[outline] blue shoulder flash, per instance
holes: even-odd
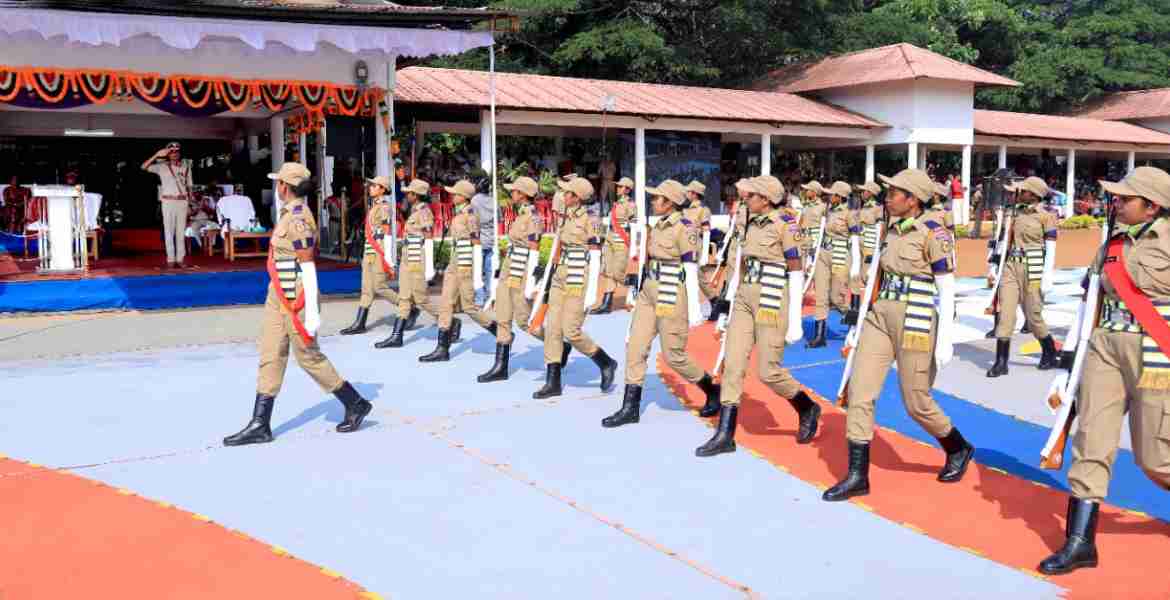
[[[687,226],[692,226],[693,222],[688,219],[684,217],[681,219],[681,223]]]
[[[936,221],[932,220],[924,220],[924,225],[933,230],[943,227],[941,224]]]

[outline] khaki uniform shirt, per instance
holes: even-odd
[[[531,206],[526,205],[519,208],[516,212],[516,216],[508,230],[508,238],[511,246],[526,246],[530,243],[538,243],[543,229],[541,219],[533,210]]]
[[[600,220],[590,215],[584,206],[577,206],[567,212],[559,230],[559,242],[564,247],[580,247],[590,245],[600,245],[601,231]]]
[[[1135,285],[1152,301],[1161,301],[1170,300],[1170,220],[1164,218],[1156,220],[1136,241],[1132,238],[1142,227],[1128,228],[1120,226],[1123,230],[1112,237],[1126,236],[1124,251],[1125,266]],[[1102,277],[1102,288],[1109,297],[1116,301],[1121,300],[1107,277]],[[1106,250],[1103,246],[1097,254],[1092,267],[1098,271],[1103,267]]]
[[[919,217],[918,219],[904,219],[891,225],[885,236],[885,247],[881,255],[880,264],[885,273],[903,276],[924,276],[943,275],[952,272],[951,254],[953,239],[950,232],[939,222]]]
[[[170,197],[189,194],[193,186],[192,173],[192,161],[184,158],[177,167],[170,160],[158,161],[150,165],[146,170],[159,176],[161,181],[158,189],[159,199],[179,199]]]
[[[1042,247],[1046,240],[1057,240],[1058,219],[1055,215],[1033,204],[1019,206],[1014,215],[1011,227],[1012,239],[1012,249],[1024,249]]]
[[[851,235],[860,234],[860,221],[858,217],[858,211],[852,210],[848,208],[846,203],[842,203],[828,212],[828,216],[825,233],[826,237],[839,238],[847,238]]]
[[[651,259],[670,261],[694,262],[697,258],[699,247],[701,242],[698,230],[689,224],[680,212],[676,211],[667,217],[659,220],[651,230],[649,235],[648,254]]]
[[[763,262],[778,264],[785,264],[787,260],[798,260],[801,256],[800,247],[803,237],[798,223],[794,215],[786,208],[776,208],[767,213],[752,216],[747,227],[743,248],[744,256],[758,259]]]
[[[372,232],[373,237],[381,245],[386,234],[387,228],[394,225],[391,222],[392,206],[387,195],[382,197],[374,201],[367,212],[366,219],[367,231]],[[376,253],[371,244],[371,240],[367,238],[365,253]]]
[[[696,227],[709,228],[712,213],[705,205],[698,201],[694,201],[688,207],[683,210],[683,216]]]
[[[412,208],[410,214],[405,223],[405,231],[407,235],[420,235],[425,237],[429,236],[434,225],[434,218],[428,203],[422,202],[416,202]]]
[[[800,228],[805,230],[816,229],[820,228],[820,222],[825,213],[826,207],[824,203],[818,202],[804,205],[800,222]]]
[[[611,229],[607,237],[607,241],[614,243],[625,243],[624,239],[618,231],[612,229],[614,215],[616,215],[617,226],[628,229],[629,222],[636,216],[634,203],[628,197],[622,196],[613,206],[611,210],[611,219],[610,223]]]
[[[478,240],[479,234],[479,221],[473,208],[467,203],[456,208],[450,225],[448,231],[454,240]]]
[[[865,226],[871,226],[881,221],[883,211],[882,207],[875,202],[864,206],[858,211],[858,215],[860,223]]]

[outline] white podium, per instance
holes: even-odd
[[[40,260],[39,271],[53,273],[82,271],[88,268],[86,234],[86,212],[83,186],[49,185],[45,186],[37,185],[33,187],[33,196],[43,198],[45,204],[36,225],[39,256]]]

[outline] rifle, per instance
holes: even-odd
[[[1002,280],[1007,256],[1011,249],[1011,240],[1013,221],[1013,214],[1007,214],[1004,218],[1004,225],[1002,230],[1003,238],[1003,248],[1000,254],[998,266],[996,274],[996,280],[992,289],[992,302],[990,306],[984,310],[986,315],[994,315],[998,314],[998,289]]]
[[[805,280],[802,292],[802,297],[806,294],[814,279],[815,271],[817,263],[822,247],[821,241],[823,240],[827,223],[827,213],[821,220],[819,228],[819,232],[816,239],[817,240],[812,261]]]
[[[1091,269],[1089,273],[1089,284],[1078,310],[1078,318],[1070,328],[1065,344],[1075,346],[1075,354],[1069,371],[1056,376],[1050,386],[1046,402],[1049,408],[1057,414],[1057,418],[1041,452],[1040,466],[1044,469],[1058,470],[1062,467],[1065,448],[1077,415],[1075,400],[1083,370],[1089,342],[1093,329],[1100,317],[1103,295],[1101,291],[1101,271]],[[1108,243],[1115,223],[1115,211],[1111,211],[1106,226],[1102,228],[1102,246]]]
[[[561,249],[558,232],[554,237],[548,262],[545,268],[530,322],[527,329],[531,335],[536,336],[542,327],[548,310],[548,303],[551,292],[552,274],[555,269],[560,257]]]
[[[499,249],[499,242],[497,239],[496,244],[495,253],[493,256],[494,266],[494,270],[491,282],[489,285],[490,293],[489,297],[483,307],[483,311],[490,311],[496,301],[501,273],[502,261],[501,252]]]
[[[631,307],[635,305],[637,296],[642,286],[646,260],[646,248],[648,235],[647,220],[642,200],[636,200],[636,225],[631,227],[631,239],[636,234],[638,238],[637,244],[629,244],[629,264],[627,270],[626,283],[628,290],[626,304]],[[628,330],[626,342],[630,337]]]
[[[720,378],[726,350],[727,332],[729,328],[731,318],[735,311],[733,310],[728,313],[726,322],[720,321],[722,325],[720,339],[720,347],[713,367],[711,372],[713,377]],[[742,263],[742,245],[739,245],[736,249],[735,267],[732,275],[733,277],[727,287],[727,297],[734,300],[738,288]],[[791,297],[789,297],[789,303],[795,300]]]
[[[852,351],[859,343],[861,332],[870,306],[877,301],[877,296],[880,289],[880,279],[884,276],[880,264],[885,238],[890,227],[889,217],[883,204],[883,219],[884,225],[881,230],[872,257],[872,261],[868,267],[866,287],[863,294],[856,323],[849,331],[842,349],[842,356],[846,358],[846,363],[839,386],[837,398],[839,405],[843,407],[848,406],[848,384],[853,368],[856,353]]]

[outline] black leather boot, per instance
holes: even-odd
[[[256,394],[253,416],[250,422],[239,432],[223,439],[224,446],[237,446],[251,444],[272,442],[273,438],[270,427],[270,420],[274,405],[274,397],[260,394]]]
[[[996,355],[995,362],[986,374],[987,377],[992,378],[1008,374],[1008,360],[1010,353],[1010,347],[1011,343],[1010,339],[998,339],[996,346]]]
[[[507,380],[509,376],[509,370],[510,344],[496,344],[495,361],[491,369],[477,377],[477,382],[484,383]]]
[[[735,452],[736,446],[734,439],[737,421],[738,405],[721,406],[719,422],[714,435],[708,442],[696,449],[695,454],[699,457],[707,457],[725,453]]]
[[[590,315],[598,315],[611,313],[614,293],[612,292],[606,292],[603,296],[601,301],[597,308],[589,312]]]
[[[362,422],[372,409],[372,404],[360,396],[349,382],[344,382],[341,388],[333,393],[345,408],[345,414],[341,423],[337,425],[336,431],[342,433],[353,432],[360,428]]]
[[[941,482],[950,483],[957,482],[961,480],[975,452],[975,448],[965,440],[957,428],[953,427],[951,431],[944,438],[938,438],[939,443],[946,453],[946,461],[937,478]]]
[[[1020,333],[1029,333],[1031,332],[1029,324],[1027,320],[1025,318],[1024,323],[1024,324],[1021,328]]]
[[[421,310],[416,306],[412,306],[412,307],[406,319],[404,330],[412,330],[416,327],[417,320],[421,312]]]
[[[1098,519],[1099,503],[1070,497],[1068,501],[1065,545],[1060,550],[1040,563],[1038,570],[1043,573],[1051,575],[1068,573],[1079,568],[1094,567],[1098,566],[1098,556],[1095,544],[1095,536]]]
[[[418,358],[419,362],[429,363],[430,362],[441,362],[450,360],[449,351],[451,343],[451,329],[440,329],[438,333],[438,340],[436,349],[429,353]],[[452,323],[458,323],[457,320]]]
[[[1055,368],[1060,364],[1054,339],[1051,335],[1039,340],[1042,350],[1042,354],[1037,368],[1040,370],[1049,370]]]
[[[817,431],[821,412],[821,407],[802,390],[796,396],[787,400],[796,411],[799,417],[799,426],[797,436],[797,444],[806,444],[811,442]]]
[[[806,343],[806,348],[816,348],[825,347],[827,344],[826,338],[827,334],[827,320],[819,320],[815,322],[815,327],[814,338]]]
[[[985,339],[992,339],[996,337],[996,330],[998,329],[999,321],[999,315],[997,312],[994,316],[992,329],[985,334]]]
[[[601,375],[600,389],[604,392],[611,391],[616,373],[617,366],[617,362],[608,355],[602,348],[598,347],[597,352],[589,358],[600,368]]]
[[[406,322],[401,318],[396,318],[391,335],[387,338],[374,344],[374,347],[378,349],[403,347],[403,338]]]
[[[351,335],[364,333],[366,330],[366,326],[369,312],[368,308],[359,307],[357,310],[357,314],[354,322],[347,328],[340,330],[340,335]]]
[[[533,399],[544,399],[562,395],[561,372],[562,365],[551,363],[546,366],[546,378],[545,385],[532,395]]]
[[[612,428],[639,422],[640,416],[640,405],[642,393],[642,385],[637,385],[627,384],[625,388],[622,406],[616,413],[602,420],[602,426],[608,428]]]
[[[699,412],[700,417],[710,417],[716,415],[720,409],[720,400],[721,386],[715,384],[710,374],[704,373],[703,377],[695,384],[705,393],[706,398],[704,406]]]
[[[730,306],[730,302],[722,299],[715,299],[711,301],[711,308],[707,320],[709,322],[717,322],[720,316],[729,312]]]
[[[567,342],[563,342],[563,347],[560,366],[564,367],[567,366],[567,362],[573,348],[571,344]]]
[[[860,296],[855,294],[851,296],[850,303],[850,307],[843,319],[843,324],[851,326],[856,325],[859,316],[860,304]]]
[[[455,343],[461,341],[461,335],[462,321],[457,318],[453,318],[452,323],[450,328],[449,343]]]
[[[493,321],[486,326],[485,329],[492,337],[497,337],[498,326],[497,322]]]
[[[843,501],[856,496],[867,495],[870,491],[868,476],[870,457],[870,446],[868,442],[860,443],[849,440],[848,445],[848,455],[849,469],[845,478],[823,493],[822,500],[831,502]]]

